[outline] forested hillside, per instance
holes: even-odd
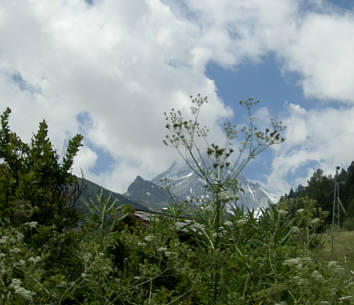
[[[338,217],[341,225],[345,228],[354,230],[354,160],[347,169],[341,169],[336,176],[324,174],[323,170],[319,169],[313,173],[306,186],[299,185],[295,190],[291,189],[288,194],[287,194],[280,199],[280,204],[288,204],[290,209],[294,209],[303,207],[304,199],[311,200],[311,203],[317,212],[318,217],[320,210],[325,211],[327,216],[324,220],[325,224],[331,223],[333,214],[333,208],[335,185],[335,180],[337,183],[336,202],[334,219],[337,224],[338,222]]]

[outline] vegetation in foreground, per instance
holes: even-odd
[[[30,144],[25,144],[8,127],[9,109],[1,116],[0,145],[1,170],[0,183],[1,204],[0,227],[0,304],[230,304],[354,304],[354,276],[352,266],[349,262],[349,249],[337,238],[335,249],[342,249],[336,260],[324,256],[328,248],[318,230],[324,225],[325,213],[319,213],[310,198],[302,198],[302,207],[294,210],[291,204],[284,203],[270,207],[257,216],[251,211],[245,211],[235,208],[232,214],[224,214],[224,207],[237,196],[237,175],[254,155],[248,153],[232,176],[222,176],[221,171],[229,166],[230,147],[210,146],[207,151],[213,162],[205,163],[205,167],[195,168],[208,182],[208,190],[212,196],[210,201],[199,199],[199,205],[189,208],[187,213],[183,206],[171,205],[164,215],[152,219],[149,225],[143,224],[133,217],[132,209],[118,204],[102,195],[98,195],[94,206],[88,206],[88,216],[81,219],[82,225],[76,226],[80,215],[75,209],[75,178],[70,175],[72,160],[81,144],[81,136],[74,137],[61,164],[47,137],[47,128],[44,121]],[[185,139],[189,131],[190,140],[194,140],[194,132],[204,137],[206,129],[199,129],[197,120],[179,121],[179,113],[172,114],[172,132],[170,145],[182,144],[187,153],[194,153],[197,146]],[[243,129],[245,137],[244,151],[252,152],[249,145],[258,139],[262,149],[279,141],[279,125],[273,125],[275,130],[257,133],[250,114],[250,129]],[[229,125],[224,125],[230,140],[235,139],[235,129]],[[203,101],[199,98],[194,101],[192,114],[197,114]],[[346,261],[341,258],[343,253],[348,254]],[[231,188],[236,191],[236,195],[229,192]]]

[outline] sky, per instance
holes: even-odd
[[[307,181],[316,168],[321,168],[328,174],[334,173],[336,165],[347,168],[354,156],[354,2],[349,0],[140,0],[2,0],[0,11],[0,104],[3,112],[8,105],[12,110],[9,126],[25,141],[29,141],[42,119],[49,123],[49,136],[58,153],[62,155],[70,138],[79,133],[84,134],[84,143],[75,160],[73,172],[78,175],[82,169],[85,177],[113,191],[124,193],[137,174],[149,180],[168,168],[177,157],[173,149],[163,146],[162,141],[165,134],[163,113],[172,108],[181,109],[188,113],[191,95],[208,96],[209,102],[202,110],[201,121],[210,127],[210,141],[218,141],[223,135],[220,123],[227,120],[237,123],[245,117],[237,107],[237,101],[251,97],[262,101],[255,110],[256,122],[262,127],[272,118],[282,121],[287,128],[284,134],[287,140],[282,144],[274,146],[251,163],[244,173],[249,179],[260,182],[270,191],[278,196]]]

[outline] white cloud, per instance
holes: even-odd
[[[173,107],[183,107],[188,103],[190,94],[201,93],[209,96],[210,103],[205,107],[204,121],[209,121],[215,128],[217,119],[231,114],[216,96],[214,83],[204,75],[205,63],[210,59],[210,51],[196,44],[200,33],[198,26],[175,17],[170,8],[158,0],[140,1],[101,1],[92,7],[80,0],[65,2],[57,0],[48,2],[38,1],[3,2],[0,19],[0,39],[7,42],[1,45],[0,60],[1,107],[8,105],[14,110],[11,119],[13,128],[22,137],[28,140],[40,120],[45,117],[49,124],[50,136],[60,153],[66,138],[75,134],[80,128],[75,116],[86,111],[91,117],[91,126],[87,126],[85,135],[88,141],[110,153],[115,161],[113,171],[97,176],[89,172],[84,174],[96,181],[103,179],[105,185],[114,185],[114,190],[123,191],[138,173],[149,178],[168,167],[175,155],[162,146],[164,120],[162,113]],[[97,159],[93,152],[87,149],[81,152],[78,159],[87,172]],[[31,87],[38,88],[36,92],[21,89],[11,77],[16,73]]]
[[[1,109],[8,105],[13,109],[12,126],[23,138],[29,138],[41,119],[47,118],[50,136],[60,152],[65,139],[78,131],[80,125],[76,118],[79,113],[87,112],[92,120],[85,133],[87,140],[110,153],[114,159],[113,170],[96,175],[89,171],[96,160],[95,153],[89,149],[83,150],[78,158],[88,172],[86,176],[117,191],[123,191],[138,173],[149,179],[167,167],[174,157],[170,150],[162,147],[161,140],[164,134],[162,113],[173,107],[186,107],[190,95],[198,92],[210,96],[202,120],[212,126],[214,139],[220,138],[220,130],[216,128],[218,119],[232,115],[218,98],[214,82],[205,75],[206,64],[211,60],[231,69],[247,59],[258,63],[266,53],[274,52],[285,71],[297,72],[301,78],[299,83],[307,96],[323,99],[335,99],[348,103],[354,102],[352,80],[354,69],[354,23],[352,14],[337,11],[322,1],[312,0],[312,10],[303,10],[304,1],[284,0],[252,0],[246,1],[226,0],[212,1],[187,0],[178,2],[170,0],[101,0],[90,6],[82,0],[22,1],[4,0],[0,10],[0,38],[2,42],[0,50],[0,91]],[[310,140],[322,139],[318,143],[323,150],[331,141],[329,135],[335,136],[333,128],[322,135],[326,120],[333,120],[343,113],[346,119],[340,140],[343,145],[350,145],[344,136],[349,136],[348,128],[352,127],[346,112],[328,108],[322,111],[307,111],[291,104],[290,115],[287,120],[289,141],[274,162],[274,168],[279,169],[282,175],[312,158],[333,159],[337,149],[333,149],[328,156],[322,155]],[[31,90],[21,90],[11,77],[19,74]],[[269,115],[264,111],[257,114],[265,118]],[[342,161],[350,158],[341,152]],[[318,115],[322,120],[316,121],[312,116]]]
[[[306,110],[297,105],[290,104],[288,107],[288,115],[284,118],[284,122],[288,127],[286,131],[286,142],[276,147],[277,152],[272,163],[272,173],[268,178],[268,185],[272,190],[280,195],[289,191],[290,187],[295,187],[300,183],[305,184],[316,168],[322,168],[326,174],[334,173],[336,166],[347,167],[353,159],[354,143],[352,140],[354,136],[354,107],[348,107],[336,109],[327,107],[319,109]],[[307,170],[304,176],[298,176],[292,179],[287,179],[287,175],[294,173],[302,166],[312,164]]]

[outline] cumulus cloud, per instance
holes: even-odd
[[[320,99],[333,99],[350,104],[354,102],[351,78],[354,71],[353,15],[335,10],[323,1],[313,0],[304,9],[304,1],[284,0],[257,0],[241,1],[231,0],[207,1],[189,0],[182,1],[162,0],[96,0],[92,6],[82,0],[18,1],[4,0],[0,12],[0,38],[3,42],[0,48],[0,96],[2,109],[8,105],[13,109],[12,126],[22,137],[28,139],[41,119],[46,118],[49,124],[50,137],[60,152],[66,139],[82,129],[87,141],[111,155],[113,162],[111,170],[95,175],[91,170],[99,156],[92,146],[81,151],[76,164],[80,161],[87,177],[116,191],[123,191],[138,173],[150,178],[167,167],[175,155],[160,144],[164,134],[162,113],[174,107],[187,109],[190,94],[201,93],[210,97],[201,119],[210,125],[215,139],[220,138],[219,119],[232,116],[232,111],[218,98],[215,85],[205,74],[207,62],[213,61],[227,68],[233,68],[247,60],[258,62],[270,51],[275,54],[284,72],[297,72],[300,78],[299,84],[306,95]],[[295,166],[310,156],[307,141],[312,138],[312,128],[322,128],[320,121],[315,125],[307,121],[312,113],[290,104],[288,122],[289,141],[286,147],[290,152],[281,151],[274,163],[275,169],[288,161]],[[326,120],[340,110],[327,108],[315,114]],[[77,118],[83,112],[91,118],[84,130]],[[269,115],[264,111],[257,114],[264,117]],[[302,151],[303,155],[294,153],[295,148]],[[330,137],[321,138],[329,144]],[[292,169],[288,166],[283,171]]]
[[[344,168],[348,167],[353,158],[354,145],[353,141],[354,131],[354,108],[348,106],[335,109],[330,107],[306,110],[298,105],[288,104],[288,112],[283,121],[287,127],[286,134],[287,141],[281,145],[276,147],[276,153],[272,163],[272,173],[268,178],[268,187],[279,195],[289,191],[290,188],[305,183],[317,168],[321,168],[328,174],[333,174],[337,165]],[[301,175],[297,175],[289,179],[289,175],[296,173],[296,171],[307,164],[307,171]]]

